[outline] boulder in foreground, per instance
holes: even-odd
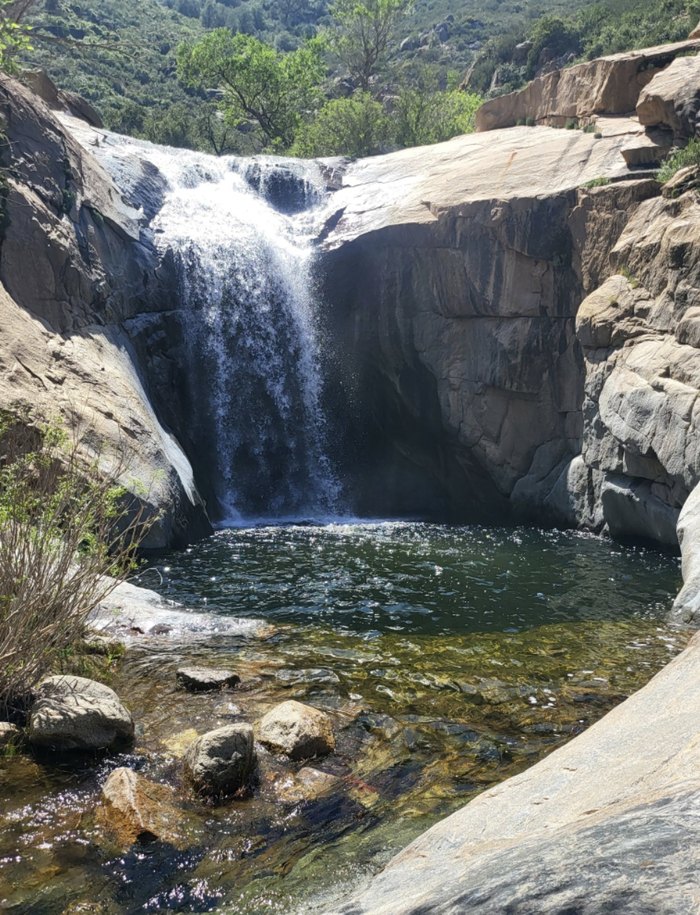
[[[285,754],[293,759],[304,759],[327,754],[335,750],[335,740],[330,718],[326,713],[293,700],[289,700],[273,708],[259,722],[257,733],[259,741],[271,751]]]
[[[180,814],[173,802],[174,792],[170,787],[152,782],[128,768],[120,767],[110,774],[102,789],[103,804],[98,811],[98,821],[114,834],[120,844],[125,846],[159,840],[172,842],[178,831]]]
[[[131,715],[111,688],[90,679],[73,676],[51,676],[42,681],[37,690],[37,698],[31,709],[28,736],[29,742],[36,747],[64,751],[93,751],[123,748],[132,742],[134,734],[134,723]]]
[[[245,724],[234,724],[208,732],[196,739],[187,750],[184,757],[185,775],[199,793],[213,795],[224,795],[231,794],[249,785],[255,770],[257,761],[254,746],[252,726]]]

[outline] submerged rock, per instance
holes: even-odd
[[[303,767],[295,775],[289,774],[275,785],[275,794],[282,803],[296,804],[305,801],[310,801],[330,792],[338,786],[340,779],[336,776],[311,767]]]
[[[63,751],[82,751],[114,749],[128,745],[134,738],[134,723],[131,715],[111,688],[90,679],[73,676],[52,676],[45,679],[38,688],[36,700],[31,708],[28,737],[33,746]]]
[[[253,730],[250,725],[241,723],[227,726],[208,732],[195,740],[186,752],[184,758],[185,775],[199,793],[217,795],[231,794],[249,785],[256,767],[257,761],[253,739]]]
[[[274,752],[283,753],[294,759],[302,759],[327,754],[335,750],[335,741],[331,721],[326,713],[293,700],[289,700],[276,706],[265,715],[258,724],[257,735],[260,742]]]
[[[173,803],[174,791],[167,786],[152,782],[128,768],[122,767],[111,772],[102,789],[102,805],[98,810],[97,820],[114,835],[119,843],[126,846],[139,842],[162,840],[172,842],[178,830],[178,825],[181,815]]]
[[[180,687],[192,692],[221,690],[227,687],[233,687],[240,683],[240,677],[232,671],[227,669],[213,669],[201,667],[188,667],[178,669],[176,673],[176,682]]]

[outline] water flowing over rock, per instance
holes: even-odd
[[[258,517],[324,516],[333,511],[339,492],[327,455],[311,269],[313,208],[324,197],[324,182],[316,165],[261,158],[250,161],[164,148],[102,132],[98,156],[134,205],[140,207],[149,220],[148,235],[159,252],[172,303],[166,318],[161,312],[142,315],[128,323],[128,331],[147,368],[156,403],[190,458],[213,519],[230,523]],[[93,134],[81,128],[87,144]]]
[[[327,754],[333,751],[335,743],[331,721],[326,713],[294,700],[289,700],[271,709],[260,721],[256,730],[258,740],[266,747],[274,752],[286,754],[293,759],[304,759]]]
[[[121,767],[111,772],[102,788],[102,806],[98,808],[97,821],[125,847],[137,842],[146,843],[160,839],[172,843],[177,841],[182,815],[175,805],[175,794],[172,788],[152,782],[130,769]]]
[[[7,184],[0,249],[0,314],[4,335],[0,351],[0,401],[11,410],[30,409],[41,419],[60,420],[89,434],[91,460],[98,456],[107,468],[121,465],[123,485],[136,492],[150,514],[159,515],[146,543],[159,547],[199,536],[210,529],[193,478],[191,467],[178,443],[158,419],[149,398],[144,374],[124,324],[141,310],[155,307],[150,302],[157,262],[155,251],[141,240],[137,212],[127,204],[103,168],[80,146],[38,97],[4,75],[0,79],[0,108],[7,137],[4,148]]]

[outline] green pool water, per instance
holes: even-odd
[[[185,912],[264,913],[320,912],[356,887],[417,834],[485,788],[516,773],[575,735],[651,678],[685,643],[686,635],[663,622],[680,581],[677,558],[574,533],[455,527],[410,522],[259,527],[222,531],[192,548],[157,559],[137,580],[199,613],[252,617],[269,623],[254,636],[213,635],[135,640],[111,681],[139,722],[134,752],[117,758],[62,764],[21,756],[0,760],[0,910],[30,913],[80,913]],[[190,795],[180,779],[181,751],[196,734],[236,720],[256,721],[272,704],[293,697],[329,711],[336,731],[336,753],[311,765],[335,777],[332,789],[317,797],[290,800],[281,789],[300,767],[263,755],[259,785],[251,796],[206,806]],[[188,841],[118,849],[95,818],[101,782],[115,765],[128,765],[175,788]],[[225,694],[187,695],[175,689],[174,672],[183,662],[231,666],[242,676],[241,688]]]

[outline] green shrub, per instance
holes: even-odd
[[[359,91],[349,98],[331,100],[323,106],[314,120],[302,126],[291,149],[292,154],[307,157],[342,155],[353,157],[369,156],[384,151],[391,140],[392,132],[391,123],[381,103],[373,99],[370,93]]]
[[[149,525],[144,522],[139,511],[132,511],[123,489],[115,481],[121,469],[103,474],[97,459],[87,463],[81,456],[85,442],[72,441],[54,426],[34,427],[25,419],[6,415],[0,424],[0,712],[7,714],[22,706],[23,699],[54,662],[82,636],[89,613],[133,567],[133,553]]]
[[[677,150],[671,153],[662,166],[658,173],[658,180],[663,183],[669,181],[680,169],[690,166],[700,166],[700,140],[692,139],[685,148]]]

